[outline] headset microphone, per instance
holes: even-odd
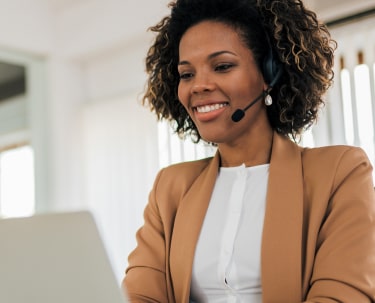
[[[268,88],[264,91],[248,105],[243,109],[238,109],[232,114],[231,118],[233,122],[239,122],[244,116],[245,115],[245,111],[247,110],[257,102],[262,99],[267,95],[269,94],[269,93],[280,78],[282,74],[282,69],[280,65],[278,65],[276,71],[276,73],[273,78]]]
[[[233,113],[231,118],[233,122],[238,122],[244,117],[245,113],[246,109],[247,110],[256,103],[256,102],[265,97],[266,93],[266,91],[265,91],[261,94],[248,105],[243,109],[238,109]]]

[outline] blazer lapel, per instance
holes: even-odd
[[[301,155],[300,147],[293,143],[288,139],[281,136],[275,133],[274,138],[270,163],[269,178],[262,243],[262,276],[263,302],[268,303],[287,303],[301,302],[302,293],[301,289],[302,285],[301,275],[302,271],[301,265],[302,259],[302,229],[303,207],[303,181]]]
[[[197,178],[189,190],[181,201],[176,214],[170,252],[171,273],[176,302],[188,302],[190,294],[190,290],[191,274],[196,245],[204,219],[209,203],[218,172],[220,159],[217,152],[216,155],[207,167]]]
[[[262,270],[263,303],[287,303],[301,302],[302,293],[301,289],[302,285],[301,277],[302,267],[302,228],[303,206],[303,183],[301,153],[300,148],[289,140],[275,133],[273,143],[270,168],[266,206],[266,212],[262,240],[262,258],[261,262]],[[191,272],[196,245],[218,173],[220,159],[218,152],[213,160],[197,178],[182,200],[176,214],[170,252],[171,273],[176,302],[188,302],[190,293]]]

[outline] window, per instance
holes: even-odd
[[[20,95],[25,94],[26,90],[26,71],[24,66],[8,63],[9,62],[0,61],[0,100],[4,100]]]
[[[30,146],[26,145],[4,151],[0,153],[0,217],[15,217],[28,216],[33,214],[35,209],[34,178],[34,168],[33,151]]]

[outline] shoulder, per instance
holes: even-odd
[[[155,183],[155,187],[163,190],[168,189],[172,190],[177,188],[183,192],[187,191],[196,179],[207,167],[211,163],[213,158],[211,156],[210,158],[200,159],[200,160],[184,162],[168,166],[160,170],[156,179]]]
[[[339,145],[335,146],[330,146],[315,148],[302,148],[302,161],[304,178],[310,180],[308,181],[314,180],[320,183],[327,182],[331,183],[334,189],[337,185],[338,186],[348,178],[352,180],[363,178],[372,179],[372,166],[365,152],[362,148],[343,145]]]
[[[189,174],[194,174],[198,173],[206,167],[212,161],[213,157],[210,157],[206,158],[192,161],[188,161],[170,165],[162,169],[164,172],[168,174],[172,174],[177,173],[182,171]]]
[[[324,166],[328,165],[329,167],[346,164],[350,165],[363,164],[371,164],[366,154],[362,148],[358,147],[351,146],[345,145],[335,145],[333,146],[329,146],[313,148],[302,148],[302,158],[304,163],[308,164],[312,163],[319,166]]]
[[[174,217],[181,201],[188,192],[189,192],[193,185],[199,177],[205,171],[212,161],[213,157],[205,159],[171,165],[160,170],[154,182],[154,184],[150,193],[148,207],[150,209],[154,209],[154,213],[158,213],[166,222]]]
[[[164,168],[161,170],[163,174],[164,177],[181,178],[188,179],[193,178],[200,174],[211,162],[213,158],[209,157],[210,158],[199,159],[201,160],[190,161],[173,164]]]

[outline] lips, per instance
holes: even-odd
[[[208,113],[213,111],[218,110],[228,105],[228,103],[226,102],[224,103],[217,103],[213,104],[205,105],[194,107],[195,110],[199,113]]]
[[[208,122],[216,120],[226,109],[226,107],[230,104],[227,102],[219,102],[215,103],[207,103],[193,107],[194,115],[195,119],[197,119],[197,121],[204,122]]]

